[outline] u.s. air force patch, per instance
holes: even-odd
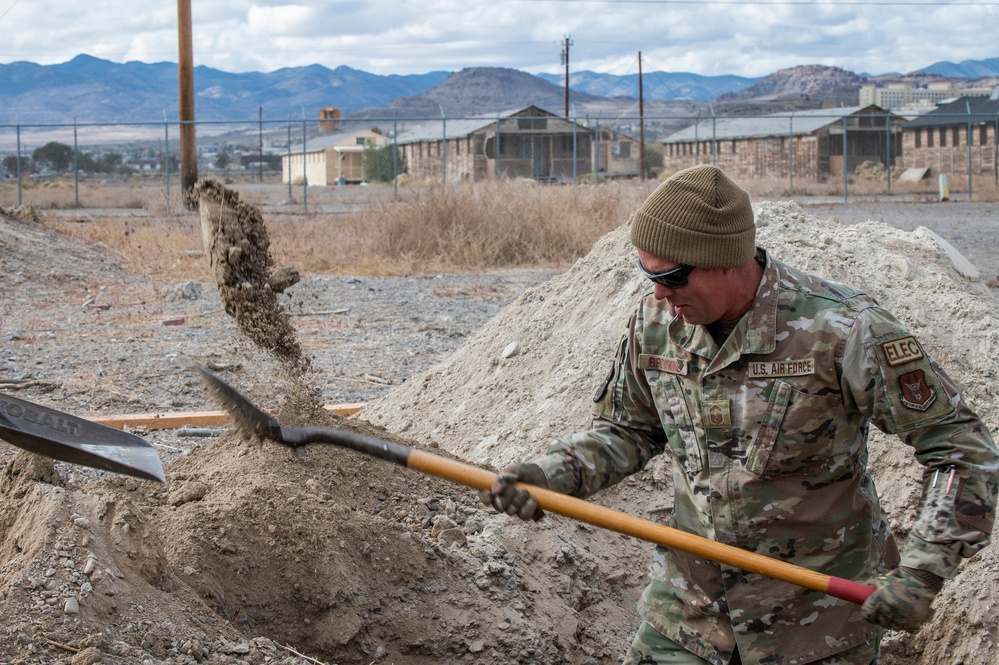
[[[936,398],[936,390],[929,386],[923,370],[919,369],[904,374],[899,377],[899,383],[902,391],[901,396],[901,403],[907,407],[921,411],[926,411]]]
[[[925,352],[915,338],[910,336],[885,340],[877,343],[876,348],[883,378],[885,395],[900,429],[905,429],[927,424],[948,415],[953,408],[948,399],[940,399],[938,394],[941,384]]]

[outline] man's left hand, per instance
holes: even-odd
[[[931,604],[942,587],[943,580],[935,574],[922,570],[900,566],[888,574],[866,582],[870,585],[875,586],[875,590],[862,606],[863,616],[869,621],[889,629],[915,631],[932,618],[933,614]]]

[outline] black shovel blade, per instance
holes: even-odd
[[[138,436],[27,401],[0,393],[0,438],[20,448],[57,460],[156,481],[166,482],[160,460],[148,442]]]

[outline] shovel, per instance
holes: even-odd
[[[517,483],[516,487],[526,489],[544,510],[670,548],[684,551],[717,562],[824,593],[861,605],[874,591],[873,587],[841,578],[825,575],[799,566],[720,543],[566,495],[531,485]],[[231,415],[236,426],[246,433],[279,442],[297,449],[311,443],[332,444],[385,460],[411,469],[478,489],[489,489],[498,476],[494,473],[399,444],[359,433],[329,428],[284,426],[216,375],[203,367],[197,366],[210,392]]]
[[[57,460],[165,483],[161,462],[149,443],[140,437],[24,400],[0,393],[0,438],[22,449]]]

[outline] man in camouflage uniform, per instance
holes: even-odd
[[[660,546],[654,551],[648,585],[638,606],[643,620],[624,663],[875,664],[883,628],[915,630],[932,616],[931,602],[961,561],[987,545],[993,521],[999,457],[989,432],[960,395],[958,388],[903,325],[862,291],[795,270],[755,246],[755,223],[748,195],[716,167],[700,166],[679,172],[661,184],[632,217],[631,234],[641,269],[653,283],[643,296],[620,343],[610,375],[594,397],[592,428],[553,443],[543,458],[507,467],[482,501],[528,520],[541,516],[536,502],[513,482],[534,484],[584,498],[644,468],[652,457],[666,451],[672,462],[675,496],[671,527],[841,578],[866,581],[877,589],[862,607],[816,592]],[[924,467],[921,512],[900,558],[867,466],[867,435],[869,424],[901,437]]]

